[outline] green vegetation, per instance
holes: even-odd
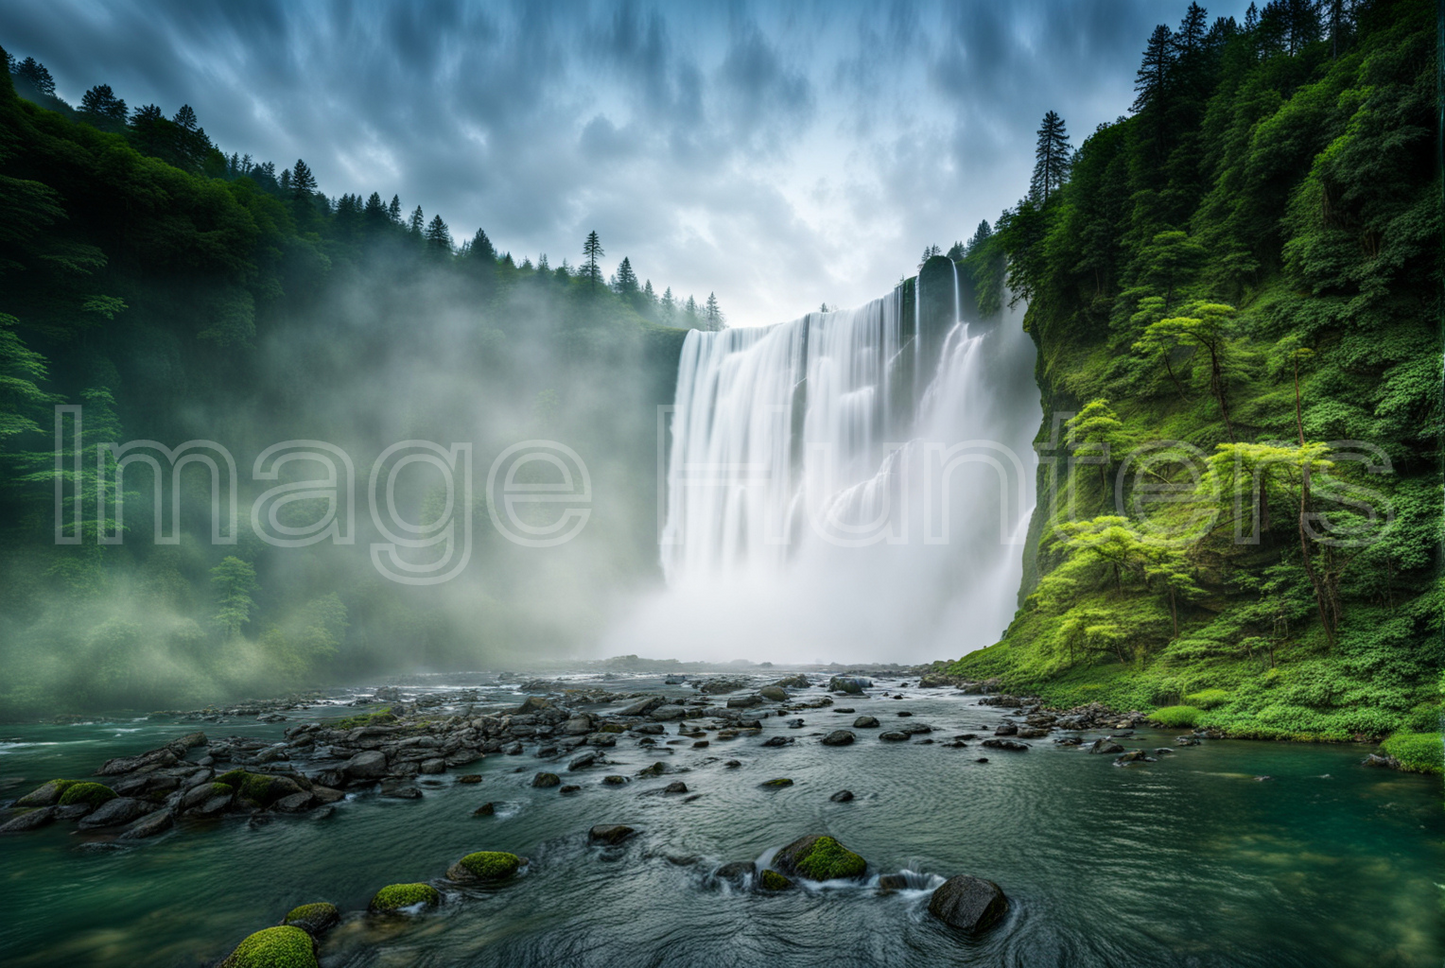
[[[339,922],[340,914],[335,905],[328,902],[319,902],[302,905],[292,909],[283,920],[283,925],[297,927],[314,936],[321,934]]]
[[[291,926],[281,926],[264,929],[249,936],[221,963],[220,968],[314,968],[317,964],[314,939],[309,934],[299,928]]]
[[[581,267],[499,251],[481,228],[457,246],[443,217],[405,210],[397,196],[323,193],[327,177],[299,159],[289,168],[218,150],[187,105],[169,117],[153,104],[132,109],[106,84],[90,88],[78,109],[61,101],[43,64],[6,58],[0,82],[0,623],[0,717],[99,709],[175,707],[298,688],[345,670],[350,676],[417,663],[441,667],[538,638],[559,642],[592,634],[621,581],[647,582],[656,572],[649,495],[658,404],[669,403],[685,330],[722,324],[717,302],[659,294],[628,259],[606,280],[597,233],[565,244],[588,261]],[[262,539],[248,510],[266,490],[319,478],[314,460],[278,465],[273,480],[252,477],[252,460],[276,441],[322,439],[345,449],[362,485],[377,454],[397,440],[471,441],[478,470],[519,439],[582,440],[597,489],[588,541],[605,542],[608,552],[544,566],[494,531],[484,497],[471,505],[475,546],[462,582],[471,594],[407,594],[377,573],[366,554],[339,555],[329,540],[283,549]],[[146,440],[172,447],[191,440],[217,441],[235,457],[239,512],[233,535],[213,523],[210,473],[194,461],[179,476],[178,494],[156,505],[152,468],[133,462],[118,483],[116,454],[96,460],[98,444]],[[256,519],[299,531],[340,513],[322,492],[294,490]],[[445,487],[426,481],[399,487],[399,514],[408,521],[433,520],[447,507]],[[56,405],[82,407],[82,420],[62,424],[62,451],[88,455],[80,465],[55,466]],[[57,482],[65,494],[64,544],[56,541]],[[357,516],[356,549],[373,540],[364,508]],[[551,523],[548,507],[522,505],[528,523]],[[544,473],[533,464],[517,480]]]
[[[397,717],[392,714],[390,706],[371,713],[364,713],[338,719],[324,724],[331,728],[339,730],[346,730],[361,727],[391,724],[397,722]]]
[[[514,854],[504,852],[483,851],[467,854],[455,865],[472,878],[483,881],[498,881],[510,878],[516,873],[521,864],[521,859]]]
[[[1442,633],[1440,440],[1441,180],[1434,139],[1437,72],[1433,7],[1421,0],[1373,0],[1324,23],[1313,6],[1271,2],[1242,25],[1193,6],[1177,31],[1158,27],[1145,52],[1134,115],[1100,127],[1071,155],[1057,117],[1041,133],[1040,170],[1033,193],[955,250],[982,311],[996,308],[1008,291],[1029,302],[1025,325],[1039,347],[1037,374],[1044,396],[1040,501],[1032,524],[1020,610],[1000,643],[959,659],[949,670],[1067,706],[1096,702],[1241,736],[1338,740],[1436,728],[1445,644]]]
[[[792,860],[798,871],[808,878],[819,881],[860,877],[866,870],[866,861],[860,856],[847,849],[835,839],[829,836],[820,836],[799,856]]]
[[[117,797],[116,793],[109,787],[103,784],[95,782],[79,782],[68,786],[60,796],[59,805],[64,806],[83,804],[93,807],[97,807]]]
[[[788,889],[795,886],[790,879],[778,872],[770,869],[763,869],[759,876],[759,885],[763,891],[779,891]]]
[[[77,784],[78,780],[54,779],[31,791],[17,800],[15,805],[19,807],[32,807],[47,806],[55,804],[67,789]]]
[[[435,888],[423,883],[389,885],[383,888],[372,898],[369,907],[373,912],[384,913],[393,913],[419,904],[431,908],[441,903],[441,895]]]
[[[1442,759],[1445,759],[1445,752],[1442,752],[1442,739],[1439,731],[1415,733],[1398,733],[1387,738],[1382,745],[1383,751],[1398,760],[1402,769],[1410,772],[1442,774]]]
[[[1198,722],[1201,712],[1198,708],[1186,705],[1162,707],[1154,710],[1150,715],[1151,720],[1166,728],[1175,729],[1185,729],[1194,727]]]

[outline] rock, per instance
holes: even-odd
[[[767,789],[780,789],[794,785],[794,781],[789,778],[775,778],[760,784],[760,787]]]
[[[143,816],[130,825],[120,836],[120,840],[134,840],[150,838],[171,829],[174,825],[174,818],[171,810],[159,810],[147,816]]]
[[[603,777],[602,782],[605,785],[621,786],[629,782],[626,777],[619,775],[608,775]]]
[[[336,809],[332,804],[324,804],[311,811],[308,815],[308,819],[313,820],[323,820],[334,816]]]
[[[830,679],[828,687],[829,691],[853,694],[861,694],[867,688],[872,687],[872,680],[860,677],[841,677],[835,676]]]
[[[982,741],[981,746],[989,748],[1010,751],[1028,751],[1030,748],[1027,744],[1004,738],[993,738]]]
[[[908,880],[902,873],[897,874],[885,874],[879,876],[877,883],[880,893],[889,893],[893,891],[904,889],[908,887]]]
[[[684,794],[689,792],[686,784],[682,781],[674,781],[667,786],[664,790],[664,794]]]
[[[549,788],[559,786],[561,782],[560,777],[556,774],[548,772],[539,772],[534,777],[531,786],[535,788]]]
[[[601,843],[611,846],[619,844],[635,834],[636,830],[628,825],[595,825],[589,831],[589,841],[596,843]]]
[[[892,730],[884,732],[879,735],[879,740],[890,742],[900,742],[905,741],[909,738],[909,734],[901,731]]]
[[[323,804],[329,804],[339,802],[345,799],[345,795],[342,791],[332,788],[317,784],[312,787],[311,793],[316,800]]]
[[[786,890],[795,886],[794,882],[782,874],[770,869],[765,869],[759,874],[758,883],[761,890],[772,892]]]
[[[613,734],[599,732],[592,735],[587,738],[587,745],[591,747],[599,747],[606,748],[615,747],[617,740],[617,736]]]
[[[200,804],[188,810],[187,814],[194,817],[205,818],[217,816],[231,807],[234,802],[234,794],[227,788],[222,787],[229,792],[222,793],[217,792],[208,797]]]
[[[62,795],[68,787],[75,785],[75,781],[56,779],[46,783],[15,801],[15,806],[23,808],[40,807],[50,807],[58,804]]]
[[[741,767],[741,761],[732,758],[724,763],[725,768],[734,769]]]
[[[973,932],[984,930],[1002,918],[1008,911],[1008,899],[998,885],[991,881],[969,875],[959,875],[949,879],[934,891],[928,907],[930,913],[951,926],[962,931]]]
[[[152,810],[152,806],[140,800],[131,798],[117,798],[108,801],[80,821],[79,827],[83,830],[117,826],[128,824]]]
[[[637,773],[636,776],[641,777],[655,777],[663,775],[669,771],[667,764],[657,761]]]
[[[107,802],[116,798],[115,792],[109,787],[99,783],[91,782],[81,782],[72,784],[66,787],[58,802],[58,806],[65,807],[80,804],[86,805],[92,808],[97,808]]]
[[[38,829],[55,821],[58,807],[46,806],[19,814],[0,827],[0,834],[18,833]]]
[[[730,693],[745,688],[747,684],[746,680],[736,679],[719,678],[706,681],[699,687],[701,693],[709,695]]]
[[[340,923],[340,913],[334,904],[323,902],[302,905],[292,909],[283,920],[283,926],[297,927],[316,938]]]
[[[899,711],[895,714],[899,717],[903,717],[905,718],[914,716],[912,712],[904,710],[905,711]]]
[[[790,698],[787,692],[782,688],[775,685],[762,687],[757,693],[764,699],[775,702],[786,702]]]
[[[852,707],[845,707],[839,706],[832,709],[835,714],[852,714],[857,711]],[[832,702],[825,697],[824,702]]]
[[[1385,754],[1369,753],[1361,762],[1362,766],[1391,769],[1400,769],[1400,764],[1398,759],[1391,755]],[[1,832],[5,828],[0,828]]]
[[[301,813],[306,811],[316,802],[314,797],[309,791],[302,791],[295,794],[289,795],[278,800],[271,805],[271,809],[284,813]]]
[[[752,861],[738,861],[722,865],[713,872],[713,876],[719,880],[726,881],[735,885],[741,885],[748,878],[756,875],[756,864]]]
[[[830,797],[830,802],[843,803],[850,802],[855,798],[852,792],[845,789],[837,792]]]
[[[1083,740],[1077,736],[1065,736],[1054,740],[1056,745],[1065,746],[1080,746]]]
[[[418,787],[409,783],[401,783],[394,786],[383,786],[379,796],[386,798],[410,800],[422,799],[424,795]]]
[[[532,714],[547,709],[552,708],[553,704],[548,700],[543,697],[537,696],[529,696],[513,711],[513,715],[519,716]]]
[[[365,750],[351,757],[341,768],[342,772],[351,780],[368,780],[377,779],[387,774],[387,759],[385,754],[379,750]]]
[[[586,751],[570,761],[567,767],[568,771],[574,771],[585,768],[594,764],[599,760],[600,754],[594,751]]]
[[[1123,746],[1106,738],[1096,740],[1085,748],[1086,752],[1093,754],[1116,754],[1125,752]]]
[[[482,851],[468,854],[449,868],[445,876],[450,880],[459,883],[488,883],[506,880],[512,877],[520,867],[523,861],[513,853],[490,851]]]
[[[828,733],[821,741],[822,745],[831,746],[842,746],[849,745],[855,742],[856,737],[854,733],[848,730],[840,729]]]
[[[777,736],[773,736],[759,744],[764,747],[776,748],[792,744],[795,740],[791,737]]]
[[[1117,756],[1113,762],[1117,766],[1135,762],[1153,762],[1152,758],[1148,757],[1142,749],[1130,750],[1119,756]]]
[[[279,926],[261,930],[245,938],[221,964],[218,968],[276,968],[281,965],[287,968],[317,968],[315,938],[297,926]]]
[[[1176,749],[1165,747],[1163,748],[1156,748],[1153,752],[1157,755],[1166,755],[1171,756],[1176,754]]]
[[[821,835],[809,835],[794,841],[777,852],[773,862],[780,872],[795,877],[799,876],[818,881],[862,878],[868,866],[863,858],[849,850],[831,836]]]
[[[980,764],[987,764],[989,761],[987,757],[979,757],[973,762]]]
[[[425,883],[392,884],[381,889],[371,900],[368,909],[374,913],[386,914],[413,913],[432,908],[441,903],[442,897],[436,889]]]
[[[1196,746],[1200,745],[1200,740],[1191,736],[1180,736],[1176,738],[1175,743],[1178,746],[1185,747]]]
[[[483,782],[483,776],[479,774],[466,774],[458,777],[457,782],[461,784],[476,784]]]
[[[581,786],[569,784],[561,786],[558,791],[560,795],[572,795],[581,791]]]
[[[692,743],[692,748],[699,749],[708,748],[710,745],[710,741],[706,740],[700,740]]]
[[[495,805],[491,801],[483,804],[473,812],[473,816],[493,816],[495,813]]]
[[[1016,724],[1010,723],[1006,723],[997,727],[994,732],[994,736],[1015,736],[1018,732],[1018,728]]]
[[[686,708],[678,705],[664,705],[655,710],[650,714],[652,719],[661,722],[677,721],[686,718],[688,714]]]
[[[742,696],[732,697],[728,699],[726,704],[727,708],[750,708],[762,704],[764,700],[760,695],[752,694]]]
[[[853,724],[853,728],[858,729],[867,729],[878,728],[880,724],[878,719],[872,716],[866,715],[857,717]]]
[[[445,760],[440,758],[434,758],[421,761],[419,769],[420,774],[431,775],[441,774],[445,772],[446,764]]]
[[[1019,739],[1036,739],[1048,737],[1050,729],[1040,727],[1019,727],[1016,734]]]

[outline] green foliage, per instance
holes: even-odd
[[[213,620],[216,626],[232,638],[238,635],[242,626],[247,623],[254,605],[252,595],[258,588],[255,570],[251,564],[234,556],[227,556],[211,571],[212,581],[217,600],[217,611]]]
[[[68,786],[62,794],[59,801],[60,806],[68,806],[76,804],[85,804],[93,807],[97,807],[110,800],[115,799],[117,795],[109,786],[96,782],[79,782]]]
[[[482,851],[469,854],[458,860],[458,865],[474,878],[484,881],[498,881],[508,879],[516,873],[521,863],[520,859],[514,854],[504,852]]]
[[[1158,708],[1150,713],[1150,720],[1168,729],[1184,729],[1191,728],[1198,725],[1202,711],[1196,707],[1185,705]]]
[[[283,926],[291,926],[298,927],[310,934],[315,936],[337,923],[340,919],[340,914],[335,905],[328,902],[318,902],[297,906],[287,913],[282,922]]]
[[[220,968],[314,968],[317,964],[314,941],[309,934],[297,927],[289,926],[266,928],[249,936],[221,963]]]
[[[397,717],[391,713],[390,706],[371,713],[359,714],[330,721],[325,724],[334,729],[343,730],[376,725],[387,725],[397,722]]]
[[[390,885],[381,889],[372,899],[369,906],[370,910],[379,913],[395,913],[405,908],[420,905],[430,908],[441,903],[441,895],[435,888],[423,883],[411,883]]]
[[[1029,302],[1025,326],[1038,342],[1046,428],[1063,424],[1065,453],[1046,463],[1031,549],[1039,580],[999,644],[963,657],[949,669],[1066,707],[1096,701],[1247,736],[1341,740],[1432,728],[1445,652],[1442,645],[1439,333],[1441,306],[1441,175],[1432,145],[1437,87],[1433,10],[1424,0],[1381,0],[1336,47],[1275,11],[1247,28],[1220,32],[1160,27],[1145,52],[1135,116],[1102,126],[1079,146],[1067,181],[1043,204],[1026,197],[962,255],[971,275],[987,277],[1003,259],[1010,287]]]
[[[1445,755],[1442,751],[1442,734],[1437,730],[1432,732],[1398,733],[1387,738],[1382,744],[1383,751],[1399,761],[1402,769],[1411,772],[1441,774]]]

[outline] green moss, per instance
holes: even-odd
[[[266,928],[247,937],[237,947],[221,964],[220,968],[316,968],[315,944],[311,936],[299,928],[291,926]]]
[[[1192,728],[1198,724],[1202,710],[1193,706],[1180,705],[1160,708],[1149,714],[1151,720],[1169,729]]]
[[[866,870],[866,860],[844,847],[835,839],[829,836],[820,836],[796,862],[797,869],[805,876],[811,879],[821,881],[843,878],[860,877]]]
[[[372,899],[369,906],[372,911],[380,913],[393,913],[405,908],[420,904],[429,909],[441,903],[441,895],[435,888],[423,883],[411,883],[390,885],[381,889]]]
[[[1209,710],[1228,702],[1232,695],[1226,689],[1210,688],[1183,697],[1185,704],[1204,710]]]
[[[1445,758],[1445,749],[1442,745],[1442,735],[1438,732],[1423,732],[1419,733],[1398,733],[1391,736],[1381,744],[1385,752],[1399,761],[1402,769],[1411,772],[1437,774],[1442,774],[1442,762]]]
[[[58,801],[61,806],[68,806],[76,804],[86,804],[92,807],[97,807],[106,802],[116,798],[116,793],[106,785],[95,782],[80,782],[69,785]]]
[[[215,778],[214,783],[224,785],[234,790],[239,789],[249,775],[247,771],[240,769],[230,771]]]
[[[499,881],[512,877],[522,864],[520,858],[514,854],[505,852],[481,851],[468,854],[459,861],[457,866],[474,878],[485,881]]]
[[[310,934],[319,935],[340,921],[340,914],[335,905],[328,902],[319,902],[302,905],[292,909],[283,920],[283,925],[298,927]]]
[[[331,721],[325,724],[331,728],[339,730],[347,730],[359,727],[394,724],[398,721],[396,716],[392,714],[390,706],[368,714],[359,714]]]
[[[23,807],[49,805],[58,801],[65,791],[79,782],[74,780],[54,779],[44,784],[17,800],[15,805]]]
[[[785,876],[771,869],[764,869],[759,876],[759,886],[766,891],[776,891],[785,890],[794,886],[792,881]]]

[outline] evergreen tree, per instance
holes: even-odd
[[[1206,35],[1207,11],[1196,2],[1191,2],[1181,23],[1180,28],[1173,38],[1175,47],[1181,60],[1192,58],[1201,52]]]
[[[675,298],[669,286],[665,290],[661,298],[660,306],[663,320],[670,323],[675,316],[677,307]]]
[[[197,116],[189,104],[183,104],[176,114],[173,119],[174,123],[186,131],[194,131],[197,127],[198,123]]]
[[[127,109],[125,101],[116,96],[109,85],[103,84],[91,87],[82,97],[81,111],[93,121],[125,123],[127,117]]]
[[[402,210],[398,195],[394,194],[387,210],[388,217],[392,223],[400,225],[402,218]]]
[[[638,280],[628,258],[624,257],[618,269],[613,286],[615,292],[629,301],[639,290]]]
[[[588,235],[584,243],[584,255],[586,259],[583,268],[583,274],[589,281],[592,287],[596,288],[601,278],[601,271],[598,265],[598,259],[606,253],[601,245],[597,232],[593,230]]]
[[[306,163],[299,158],[291,172],[291,190],[293,197],[297,200],[308,199],[317,189],[317,182]]]
[[[1031,196],[1041,205],[1047,203],[1051,195],[1061,187],[1067,179],[1072,159],[1072,151],[1063,119],[1055,112],[1051,110],[1044,116],[1041,127],[1037,132],[1036,161],[1030,188]]]
[[[439,252],[451,253],[453,242],[448,227],[438,213],[432,219],[425,232],[425,240],[429,247]]]
[[[993,234],[993,232],[988,221],[984,219],[979,224],[974,234],[969,240],[967,244],[967,251],[974,252],[988,240]]]
[[[724,325],[724,317],[714,293],[710,292],[706,304],[704,318],[707,331],[717,331],[722,329]]]
[[[210,572],[218,606],[214,621],[215,625],[230,638],[235,638],[240,632],[241,626],[249,622],[251,610],[255,607],[252,595],[259,588],[254,567],[249,563],[235,556],[227,556]]]
[[[497,254],[493,244],[483,229],[478,228],[468,246],[468,255],[473,259],[484,262],[490,266],[496,262]]]
[[[49,97],[55,97],[55,83],[47,69],[32,57],[27,57],[12,69],[12,73],[31,84],[39,94]]]
[[[1174,36],[1166,25],[1161,24],[1156,26],[1148,42],[1141,66],[1137,72],[1135,88],[1137,95],[1132,109],[1141,114],[1163,99],[1169,86],[1175,61],[1175,49]]]
[[[658,300],[657,295],[649,279],[645,281],[641,295],[644,302],[647,307],[656,307]]]
[[[373,192],[368,198],[362,213],[362,221],[365,228],[369,231],[375,232],[387,225],[389,221],[387,209],[378,192]]]
[[[684,318],[683,323],[685,328],[698,328],[699,323],[698,312],[698,306],[693,296],[690,294],[683,308]]]
[[[163,120],[163,113],[159,105],[149,104],[133,110],[131,121],[131,125],[138,128],[148,124]]]
[[[422,207],[419,204],[412,212],[408,225],[408,231],[414,238],[421,239],[425,224],[425,220]]]
[[[926,246],[919,264],[920,271],[924,264],[931,258],[942,254],[942,250],[937,244]]]

